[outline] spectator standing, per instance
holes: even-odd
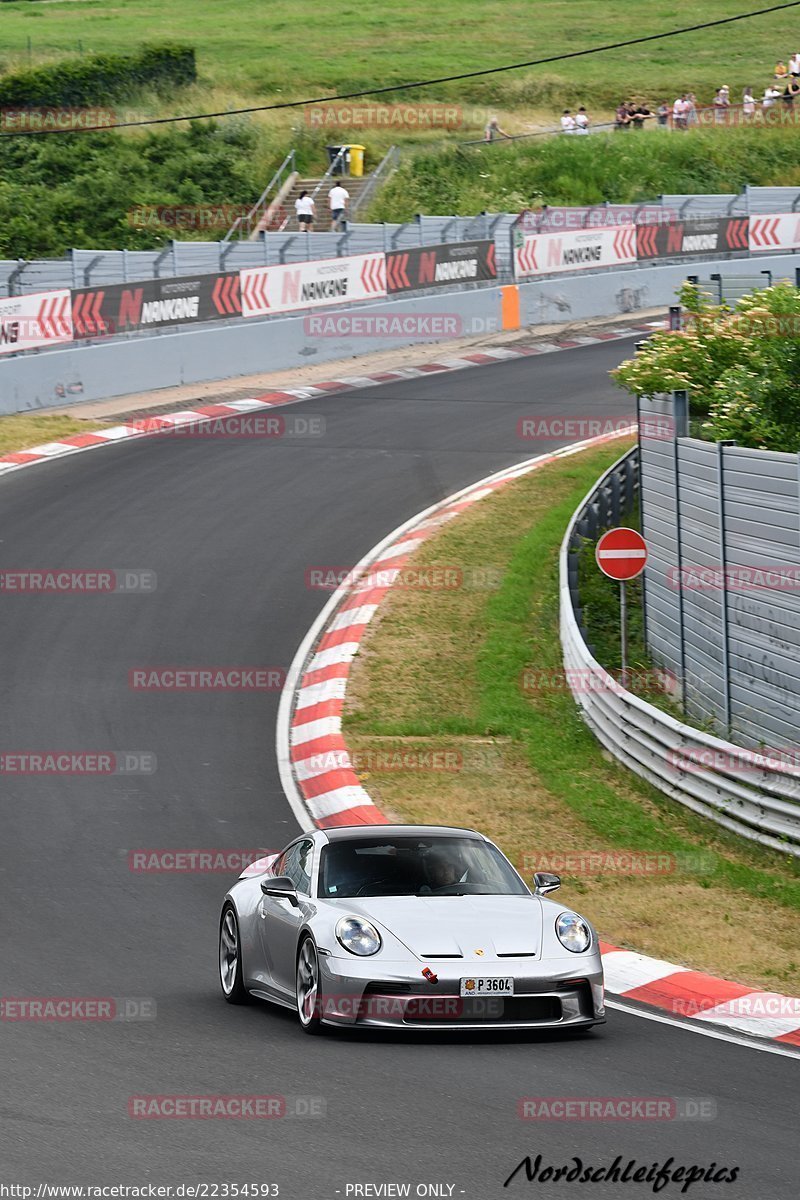
[[[793,77],[787,84],[782,96],[783,102],[786,109],[793,109],[795,96],[800,92],[800,82]]]
[[[664,128],[668,127],[671,108],[666,100],[662,100],[659,104],[657,110],[657,125]]]
[[[726,89],[718,88],[713,99],[714,117],[715,124],[720,125],[725,123],[726,119],[727,109],[729,106],[729,98],[726,94]]]
[[[751,121],[755,113],[755,101],[751,87],[746,87],[743,93],[742,102],[742,111],[745,121]]]
[[[560,121],[561,125],[562,133],[567,134],[574,134],[576,130],[576,124],[575,119],[571,114],[570,110],[564,110]]]
[[[690,93],[685,97],[686,109],[686,119],[687,129],[699,124],[698,112],[697,111],[696,97],[694,93]]]
[[[765,90],[762,102],[762,110],[768,111],[770,109],[774,106],[776,101],[781,95],[780,89],[770,84]]]
[[[484,132],[484,141],[491,142],[500,137],[508,138],[511,136],[500,128],[497,116],[492,116],[487,123]]]
[[[585,135],[588,134],[589,128],[589,118],[584,106],[581,106],[578,111],[575,117],[576,133]]]
[[[302,230],[310,232],[313,226],[315,211],[315,205],[313,200],[305,189],[295,201],[295,210],[298,226]]]
[[[686,96],[678,96],[673,105],[673,128],[683,130],[687,129],[688,107],[688,100]]]
[[[328,198],[331,216],[331,231],[340,231],[344,225],[347,205],[350,198],[349,194],[345,188],[340,184],[335,184],[330,190],[328,194]]]
[[[789,72],[795,78],[800,77],[800,52],[796,52],[791,57],[789,63]]]
[[[631,116],[632,127],[636,130],[642,130],[644,126],[645,121],[653,116],[652,111],[644,104],[639,104],[632,109]]]
[[[616,109],[615,118],[615,130],[630,130],[631,116],[627,103],[623,101]]]

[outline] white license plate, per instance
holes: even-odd
[[[514,978],[500,978],[492,977],[488,978],[472,977],[460,979],[460,993],[461,997],[470,996],[510,996],[514,994]]]

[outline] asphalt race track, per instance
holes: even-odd
[[[437,1184],[443,1196],[643,1197],[653,1195],[652,1183],[527,1183],[522,1171],[505,1190],[504,1181],[527,1153],[549,1164],[609,1165],[613,1159],[740,1168],[736,1183],[695,1183],[686,1194],[697,1200],[795,1200],[797,1193],[797,1061],[615,1011],[601,1030],[575,1037],[304,1036],[292,1014],[268,1006],[231,1009],[219,995],[216,960],[218,912],[228,875],[133,873],[127,857],[135,849],[280,847],[297,829],[278,780],[273,744],[278,693],[155,693],[130,690],[127,672],[140,666],[287,666],[328,593],[305,587],[306,569],[354,564],[382,536],[426,506],[493,471],[572,440],[533,443],[516,437],[517,419],[527,415],[632,416],[630,399],[607,381],[606,371],[632,350],[624,341],[389,385],[306,403],[283,411],[325,416],[326,436],[308,440],[146,439],[27,469],[0,479],[0,564],[3,568],[152,569],[158,589],[140,595],[2,595],[0,617],[3,708],[2,750],[151,750],[158,758],[155,774],[109,777],[4,777],[0,842],[1,996],[145,997],[156,1003],[156,1019],[124,1022],[0,1022],[0,1177],[4,1182],[92,1184],[277,1183],[285,1200],[332,1200],[358,1184]],[[710,1121],[520,1121],[516,1102],[523,1096],[708,1097],[717,1111]],[[132,1094],[321,1096],[327,1115],[269,1120],[133,1120],[127,1113]],[[657,1193],[666,1199],[683,1194],[678,1182]]]

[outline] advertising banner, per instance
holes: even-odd
[[[800,248],[800,213],[789,213],[758,216],[753,215],[749,219],[749,249],[753,252],[760,252],[772,250],[794,250]]]
[[[238,271],[162,278],[106,287],[76,290],[72,291],[72,323],[75,338],[91,338],[166,326],[195,324],[203,322],[241,316]]]
[[[387,290],[391,294],[403,291],[483,280],[496,279],[495,243],[489,239],[466,243],[446,243],[405,250],[392,251],[386,254]]]
[[[70,293],[68,289],[55,291],[8,298],[0,300],[0,353],[11,353],[68,342],[74,340],[70,308]]]
[[[548,274],[614,266],[636,261],[636,225],[627,224],[615,227],[584,229],[545,234],[525,233],[518,225],[512,233],[512,244],[515,278],[520,279]]]
[[[671,222],[666,225],[637,225],[636,247],[638,260],[673,258],[743,251],[748,250],[748,218],[725,218],[707,217]]]
[[[385,256],[383,252],[241,270],[241,296],[243,317],[252,317],[385,297],[387,293]]]

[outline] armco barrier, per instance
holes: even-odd
[[[579,542],[578,528],[588,510],[597,505],[599,494],[615,491],[608,484],[620,464],[615,464],[598,482],[576,511],[563,539],[560,555],[560,632],[567,681],[587,723],[603,746],[619,761],[685,807],[750,840],[800,858],[800,769],[769,761],[761,767],[752,752],[694,729],[627,691],[591,656],[576,619],[574,590],[570,585],[570,556]]]
[[[122,336],[84,345],[71,345],[0,359],[0,414],[23,411],[270,371],[308,366],[310,362],[330,362],[410,345],[435,343],[437,337],[426,334],[424,320],[402,335],[324,329],[322,334],[311,313],[193,326],[146,338]],[[438,340],[489,335],[500,330],[533,327],[541,324],[619,315],[625,319],[643,308],[669,307],[686,276],[686,267],[677,264],[631,268],[504,286],[488,286],[389,299],[347,307],[347,312],[358,316],[447,317]],[[795,260],[790,256],[748,260],[748,267],[755,275],[761,267],[771,269],[776,279],[793,275]],[[703,268],[724,278],[741,264],[711,260]],[[318,311],[318,315],[344,312],[333,306]]]

